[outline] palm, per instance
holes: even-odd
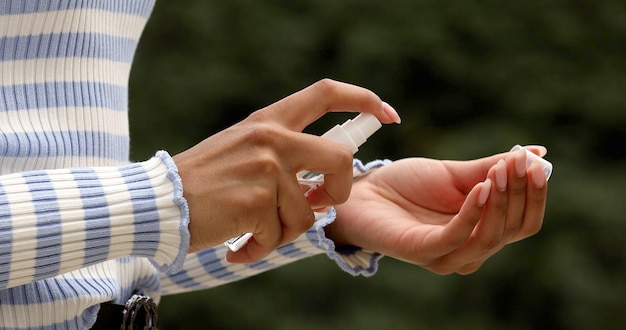
[[[526,189],[527,177],[516,178],[511,172],[515,161],[509,159],[505,168],[503,164],[500,169],[509,179],[509,185],[505,191],[494,192],[490,184],[484,186],[491,191],[485,207],[477,202],[477,197],[483,186],[478,184],[488,178],[495,178],[495,165],[499,159],[504,158],[503,154],[471,161],[442,161],[420,158],[409,158],[394,162],[375,171],[354,183],[350,199],[344,204],[337,206],[338,217],[330,231],[331,235],[339,236],[338,244],[352,244],[422,266],[437,272],[446,273],[452,271],[471,272],[506,244],[533,235],[540,226],[545,204],[545,189]]]
[[[350,213],[344,213],[344,219],[358,219],[358,224],[352,228],[360,228],[363,233],[374,233],[384,239],[374,249],[386,254],[392,251],[384,251],[391,247],[412,245],[416,251],[424,251],[429,241],[428,236],[441,230],[455,216],[463,202],[468,191],[478,180],[472,183],[455,182],[451,174],[442,162],[420,158],[412,158],[395,162],[378,170],[356,183],[349,201],[345,206],[353,206],[348,209]],[[395,173],[403,173],[402,177]]]
[[[362,198],[363,202],[374,203],[379,207],[378,214],[387,217],[391,215],[395,218],[404,218],[412,215],[412,221],[429,225],[444,225],[448,223],[453,215],[457,213],[471,187],[481,179],[472,180],[469,184],[457,180],[460,178],[454,178],[443,162],[420,158],[412,158],[396,162],[374,173],[367,179],[376,189],[369,192],[364,191],[361,197],[358,191],[356,197]],[[403,176],[394,175],[398,172],[403,172]],[[367,201],[368,196],[374,200]],[[379,195],[375,199],[373,194]]]

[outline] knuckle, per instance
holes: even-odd
[[[348,188],[340,191],[331,196],[334,202],[334,204],[340,204],[344,203],[348,200],[350,193],[350,189]]]
[[[309,229],[313,226],[315,220],[315,216],[311,208],[307,206],[301,209],[302,213],[301,215],[288,222],[288,228],[292,235],[290,235],[292,239],[296,237]]]
[[[438,259],[434,262],[426,267],[428,269],[432,272],[439,275],[448,275],[454,273],[454,271],[455,267],[452,266],[454,266],[449,259],[444,256]]]
[[[480,241],[480,245],[483,250],[483,251],[488,252],[492,251],[498,248],[501,243],[499,238],[493,237],[490,237],[486,238],[482,238]]]
[[[519,185],[512,185],[510,192],[513,195],[518,196],[525,196],[526,194],[526,187],[525,183],[523,183]]]
[[[323,78],[312,85],[313,89],[322,94],[325,95],[334,93],[338,84],[337,82],[331,79],[327,78]]]
[[[504,233],[504,237],[512,237],[516,235],[519,231],[521,227],[519,223],[517,221],[515,225],[509,225],[505,228]]]
[[[282,232],[279,232],[269,244],[268,246],[272,251],[277,249],[280,245],[284,243],[284,240],[285,232],[281,231]]]
[[[353,156],[350,148],[338,144],[337,149],[333,154],[333,165],[334,167],[333,174],[343,179],[340,180],[341,184],[337,184],[326,186],[328,195],[332,199],[333,203],[343,203],[348,199],[350,194],[352,181],[351,179],[353,170],[352,168],[353,160]]]
[[[429,270],[434,273],[438,275],[449,275],[453,273],[454,272],[448,269],[448,268],[441,265],[438,265],[434,266],[428,267]]]
[[[537,223],[527,227],[523,228],[523,233],[524,237],[527,237],[532,236],[540,232],[542,228],[542,221],[537,222]]]
[[[535,226],[532,226],[529,231],[530,236],[538,234],[541,230],[542,226],[542,224],[540,223]]]
[[[265,176],[269,178],[277,178],[283,171],[283,167],[279,157],[281,145],[281,134],[279,130],[269,125],[259,125],[248,131],[245,138],[247,140],[247,144],[252,150],[250,159],[251,169],[260,176]]]
[[[374,106],[378,106],[380,105],[382,101],[378,95],[371,91],[366,89],[363,89],[363,98],[362,96],[363,102],[364,102],[363,107],[367,107],[369,105]]]
[[[311,86],[314,93],[317,94],[318,99],[323,100],[324,106],[327,106],[332,103],[340,97],[341,91],[340,84],[336,81],[332,80],[328,78],[323,79],[318,81]]]
[[[315,221],[315,216],[313,212],[309,209],[308,209],[307,213],[304,218],[304,220],[300,222],[302,224],[300,229],[303,232],[307,230],[312,227]]]
[[[334,187],[334,189],[327,189],[326,191],[330,200],[331,205],[335,205],[345,203],[348,199],[350,195],[350,187],[352,186],[347,186],[345,187]]]
[[[342,144],[338,144],[337,151],[336,155],[335,156],[341,169],[344,170],[348,168],[351,170],[352,168],[353,159],[353,155],[352,150],[348,147]]]
[[[266,111],[260,110],[256,111],[255,111],[248,115],[248,116],[246,119],[246,121],[255,122],[259,122],[264,121],[266,117],[265,112]]]
[[[264,146],[273,146],[278,145],[280,140],[281,134],[279,129],[271,125],[267,124],[257,124],[259,125],[254,125],[246,130],[245,135],[246,140],[253,145]]]
[[[269,189],[261,186],[253,186],[255,185],[249,187],[246,193],[239,196],[239,200],[238,204],[242,209],[253,210],[258,210],[274,203],[276,199],[275,193]]]
[[[506,200],[502,199],[503,200],[499,200],[495,203],[493,205],[495,208],[495,212],[499,217],[503,219],[506,217],[508,208],[508,205]]]
[[[282,166],[278,159],[270,152],[262,152],[255,156],[255,161],[254,170],[259,176],[269,178],[275,178],[281,175],[282,170]]]

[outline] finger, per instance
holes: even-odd
[[[541,229],[545,212],[547,197],[547,182],[545,174],[542,167],[538,162],[534,162],[528,170],[528,179],[526,195],[526,202],[522,225],[518,232],[512,238],[509,242],[514,242],[526,238],[535,234]]]
[[[513,153],[510,153],[507,159],[506,169],[508,173],[507,177],[508,181],[508,202],[506,218],[506,224],[503,238],[505,242],[509,240],[517,234],[522,225],[524,214],[527,193],[526,189],[527,185],[526,166],[527,155],[523,148]]]
[[[439,248],[432,248],[433,252],[433,256],[442,256],[447,255],[465,244],[475,229],[484,211],[484,206],[491,193],[492,183],[491,179],[488,179],[476,185],[469,193],[458,214],[454,216],[450,222],[440,231],[430,237],[425,238],[425,245]]]
[[[547,148],[543,146],[539,145],[528,145],[523,147],[528,150],[541,157],[544,157],[547,153]]]
[[[351,171],[343,170],[333,173],[326,173],[324,179],[324,184],[309,193],[307,197],[308,202],[311,208],[317,209],[321,209],[343,203],[348,199],[351,189],[353,180]]]
[[[383,123],[399,122],[399,118],[396,112],[388,104],[384,104],[376,94],[364,88],[328,79],[324,79],[312,85],[281,100],[261,110],[262,114],[288,128],[299,132],[328,112],[346,111],[353,112],[364,112],[373,114]]]
[[[266,248],[257,242],[254,236],[252,236],[247,243],[247,244],[237,251],[235,252],[228,250],[226,256],[226,260],[231,263],[248,263],[255,262],[260,260],[269,254],[272,250]]]
[[[319,207],[335,205],[346,201],[350,193],[351,187],[353,180],[352,176],[353,172],[352,166],[353,156],[351,150],[347,147],[339,143],[316,136],[305,134],[293,133],[293,138],[289,139],[298,145],[300,150],[305,152],[292,153],[290,156],[296,173],[303,170],[310,171],[316,173],[324,174],[324,184],[309,194],[308,201],[312,207]]]
[[[442,263],[450,266],[464,264],[482,259],[492,254],[494,250],[500,249],[503,244],[502,239],[504,228],[507,209],[507,192],[497,188],[496,179],[496,173],[503,164],[500,162],[488,173],[488,177],[492,180],[491,192],[486,204],[483,214],[474,231],[466,243],[458,249],[450,253],[442,259]]]
[[[279,186],[278,207],[278,213],[282,228],[282,236],[279,245],[285,244],[294,240],[313,225],[315,218],[313,211],[305,198],[299,185],[294,176],[284,177]]]
[[[445,161],[444,164],[449,164],[448,168],[452,176],[456,180],[456,184],[462,192],[468,192],[477,183],[483,181],[491,167],[501,159],[509,157],[510,152],[506,152],[468,161]],[[542,156],[547,153],[547,149],[542,146],[530,145],[530,146],[523,147],[538,155]],[[463,166],[454,166],[459,163]]]
[[[235,263],[252,262],[260,260],[278,246],[281,235],[281,225],[277,207],[278,199],[278,188],[275,190],[258,189],[259,196],[253,188],[257,185],[250,185],[251,189],[247,192],[252,203],[257,203],[262,200],[264,205],[249,207],[255,210],[246,216],[248,218],[246,222],[256,224],[256,227],[246,230],[253,233],[253,237],[242,248],[235,252],[229,251],[227,254],[227,261]],[[271,197],[267,197],[268,194],[274,197],[273,202]]]
[[[505,162],[500,160],[487,175],[493,182],[490,197],[485,206],[485,210],[482,217],[477,226],[468,243],[465,247],[465,251],[459,251],[459,257],[468,260],[475,260],[476,257],[482,257],[485,252],[491,251],[500,246],[502,241],[502,236],[504,232],[506,215],[508,207],[508,196],[506,188],[506,181],[502,184],[502,175],[506,180],[506,171]]]
[[[253,238],[243,248],[236,252],[227,254],[227,261],[235,263],[247,263],[259,261],[280,246],[292,241],[312,226],[315,219],[313,212],[302,194],[300,187],[294,177],[285,177],[279,182],[278,191],[278,199],[277,204],[278,219],[264,223],[263,227],[259,231],[255,231]]]
[[[476,184],[485,180],[489,171],[498,161],[506,156],[506,152],[501,154],[498,154],[487,157],[466,161],[444,161],[454,181],[455,186],[462,192],[467,194]]]

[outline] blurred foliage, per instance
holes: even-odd
[[[165,329],[520,329],[626,329],[626,92],[626,3],[617,0],[547,1],[454,1],[419,0],[393,1],[355,0],[343,1],[159,0],[140,44],[131,77],[131,135],[133,160],[145,159],[162,147],[175,154],[245,117],[250,113],[325,77],[365,86],[393,105],[403,118],[403,124],[386,126],[369,141],[356,156],[363,160],[417,156],[445,159],[472,159],[506,150],[516,143],[547,145],[554,166],[544,227],[538,235],[505,248],[471,276],[440,276],[386,257],[373,278],[352,278],[321,255],[239,282],[208,291],[165,297],[160,305],[160,328]],[[351,115],[328,114],[306,130],[318,134]]]

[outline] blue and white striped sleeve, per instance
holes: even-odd
[[[321,213],[316,213],[316,221],[310,229],[292,242],[281,247],[259,262],[248,264],[230,264],[225,259],[227,249],[223,246],[219,246],[188,255],[180,271],[172,273],[162,273],[161,280],[161,288],[164,295],[173,294],[210,288],[239,280],[309,257],[321,254],[325,254],[343,270],[352,275],[372,276],[378,268],[378,262],[383,256],[379,253],[362,249],[358,247],[344,247],[336,249],[334,242],[325,236],[324,227],[335,220],[336,212],[332,209],[327,212]],[[355,178],[365,175],[372,170],[388,164],[390,160],[378,160],[363,164],[359,160],[355,160],[353,164]]]
[[[149,258],[162,271],[180,268],[185,257],[189,242],[187,205],[182,196],[182,187],[172,160],[163,150],[148,161],[116,167],[93,167],[30,171],[0,176],[0,289],[10,288],[123,256],[136,256]]]

